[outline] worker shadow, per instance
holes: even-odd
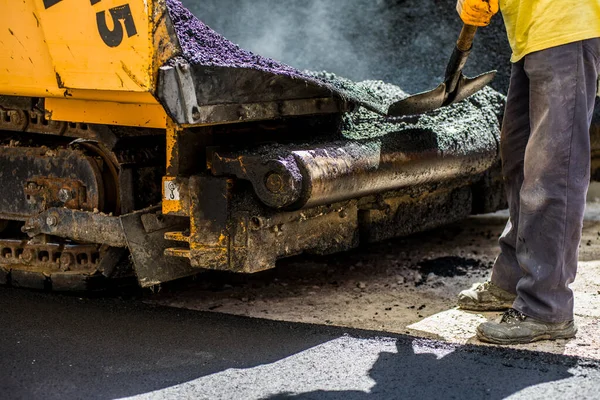
[[[267,398],[275,400],[291,399],[348,400],[371,399],[474,399],[503,399],[533,387],[570,378],[574,375],[568,370],[577,365],[577,359],[569,357],[519,350],[471,345],[452,347],[438,342],[415,339],[411,344],[398,340],[396,353],[382,352],[367,375],[374,381],[374,386],[367,391],[351,390],[320,390],[304,393],[281,393]]]

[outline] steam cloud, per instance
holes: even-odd
[[[461,22],[454,10],[456,0],[183,0],[184,5],[201,20],[230,40],[251,51],[286,63],[300,69],[326,70],[354,80],[379,79],[398,85],[408,92],[417,92],[435,87],[443,79],[444,69],[461,27]],[[480,30],[474,51],[466,69],[466,73],[477,74],[492,69],[501,69],[493,87],[506,93],[510,53],[503,29],[501,18],[497,16],[491,26]]]

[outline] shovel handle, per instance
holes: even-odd
[[[478,27],[471,25],[463,24],[463,26],[456,45],[446,69],[445,77],[446,89],[448,94],[452,94],[455,90],[462,73],[462,70],[466,62],[471,50],[474,37]]]
[[[477,26],[469,25],[464,23],[456,45],[459,50],[463,52],[467,52],[471,49],[473,40],[477,30]]]

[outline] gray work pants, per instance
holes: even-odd
[[[600,67],[600,38],[572,43],[529,54],[517,63],[513,64],[501,136],[501,153],[503,173],[510,212],[510,219],[500,239],[501,252],[495,263],[491,279],[494,284],[518,296],[513,307],[528,316],[547,322],[561,322],[573,319],[573,294],[568,285],[575,279],[586,197],[590,175],[590,140],[589,133]]]

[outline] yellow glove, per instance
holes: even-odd
[[[456,9],[460,17],[465,24],[476,26],[486,26],[490,23],[492,16],[498,12],[499,8],[499,4],[498,0],[458,0],[457,3]]]

